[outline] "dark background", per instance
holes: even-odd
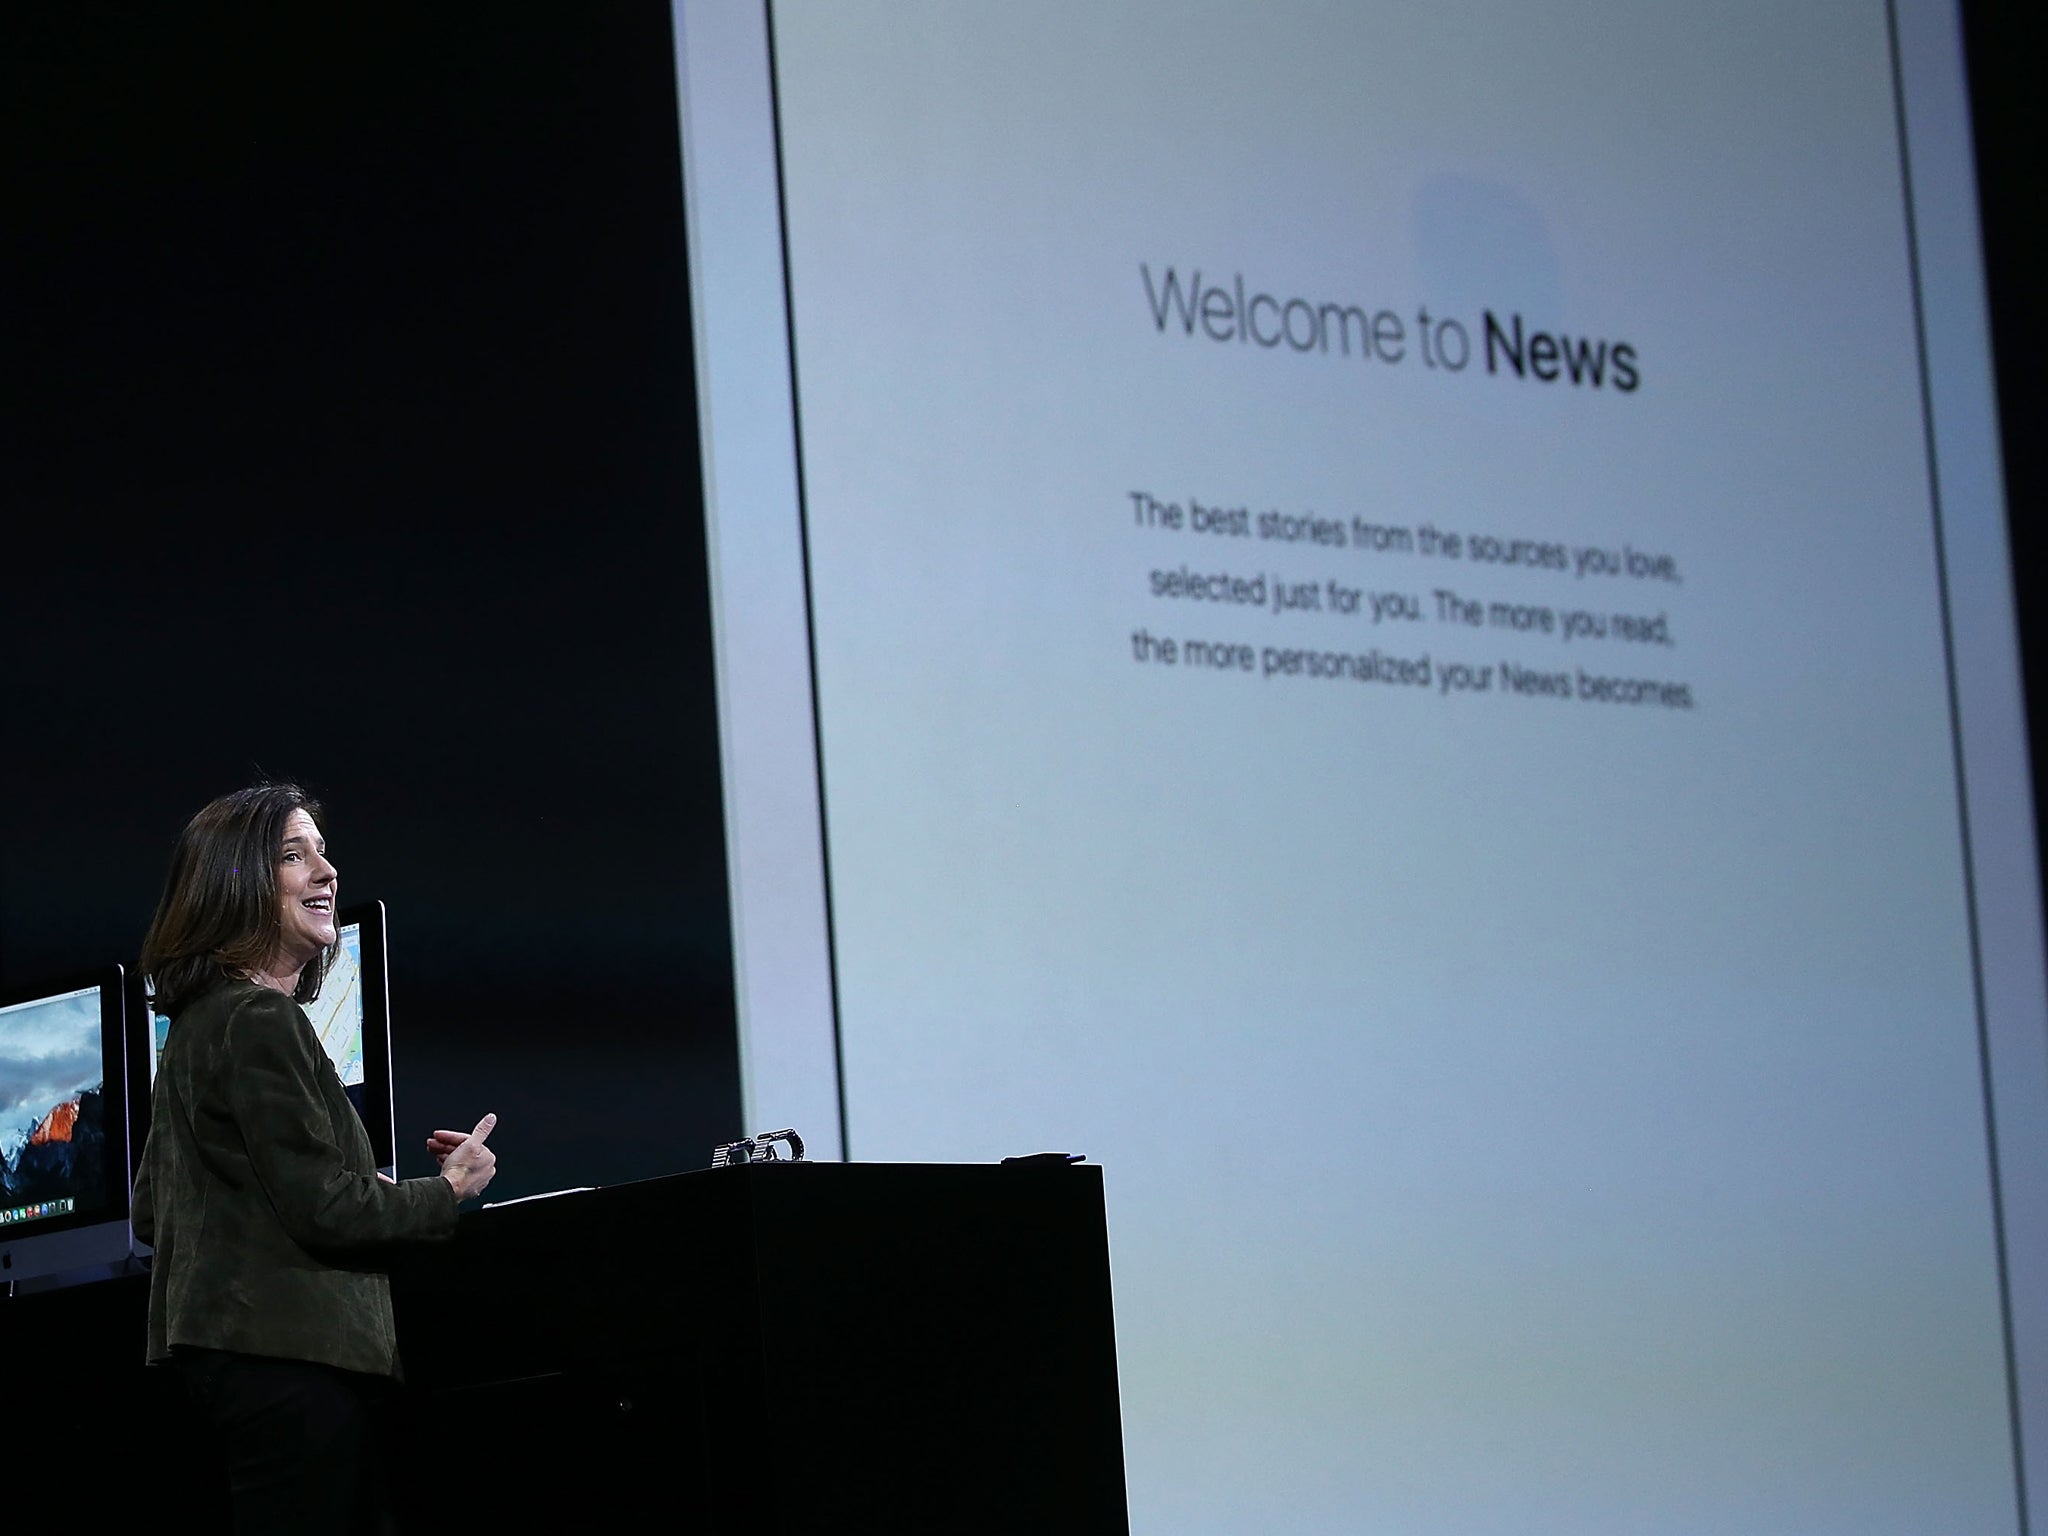
[[[499,1112],[497,1197],[702,1167],[714,1142],[742,1134],[689,327],[679,144],[665,5],[229,7],[71,4],[8,8],[0,32],[6,124],[4,331],[16,405],[7,411],[0,682],[0,986],[135,956],[180,825],[207,799],[264,775],[299,779],[320,798],[344,902],[380,897],[389,913],[401,1170],[429,1171],[424,1132]]]
[[[13,389],[0,429],[0,721],[0,987],[134,955],[177,828],[205,799],[263,775],[299,777],[330,805],[325,827],[348,901],[381,896],[390,912],[402,1167],[424,1172],[418,1136],[498,1110],[502,1195],[701,1166],[711,1144],[741,1131],[668,6],[655,0],[535,7],[449,3],[330,8],[69,3],[0,8],[5,234],[0,237],[0,322]],[[2025,8],[1977,3],[1967,13],[2012,526],[2038,764],[2048,760],[2048,637],[2040,610],[2044,439],[2043,49]]]
[[[2043,575],[2048,549],[2041,511],[2048,502],[2048,381],[2043,378],[2043,354],[2048,345],[2048,127],[2048,60],[2041,9],[2011,0],[1975,0],[1963,7],[1997,383],[2000,405],[2007,505],[2021,630],[2034,769],[2037,842],[2048,849],[2048,838],[2040,837],[2040,807],[2048,804],[2048,601]]]

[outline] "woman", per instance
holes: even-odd
[[[220,798],[201,810],[184,829],[140,960],[159,1011],[172,1021],[153,1089],[151,1125],[134,1194],[135,1233],[156,1248],[149,1306],[149,1359],[174,1364],[227,1456],[238,1529],[306,1531],[377,1528],[375,1471],[368,1444],[368,1408],[399,1368],[389,1289],[373,1250],[386,1243],[451,1236],[459,1202],[481,1192],[494,1175],[495,1156],[484,1143],[496,1119],[487,1114],[470,1135],[438,1130],[427,1140],[441,1173],[396,1184],[376,1174],[374,1149],[300,1005],[315,998],[336,947],[336,877],[317,824],[318,807],[296,786],[266,784]]]

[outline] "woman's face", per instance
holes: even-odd
[[[325,857],[325,843],[312,817],[301,808],[289,815],[280,851],[277,878],[280,904],[281,952],[275,969],[280,973],[297,971],[336,941],[335,910],[338,876],[334,866]]]

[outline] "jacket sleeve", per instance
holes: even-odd
[[[304,1249],[331,1250],[450,1235],[454,1231],[457,1204],[453,1188],[438,1175],[389,1185],[370,1171],[356,1172],[345,1149],[337,1142],[322,1077],[333,1072],[297,1005],[278,992],[256,991],[234,1008],[225,1033],[226,1101],[242,1136],[249,1166],[286,1233]]]

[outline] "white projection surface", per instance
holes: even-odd
[[[1955,23],[1942,5],[1331,4],[1127,0],[1004,4],[681,4],[678,46],[750,1115],[864,1160],[969,1160],[1070,1149],[1106,1166],[1131,1527],[1141,1533],[2009,1532],[2022,1529],[2040,1335],[2044,1084],[2039,921]]]

